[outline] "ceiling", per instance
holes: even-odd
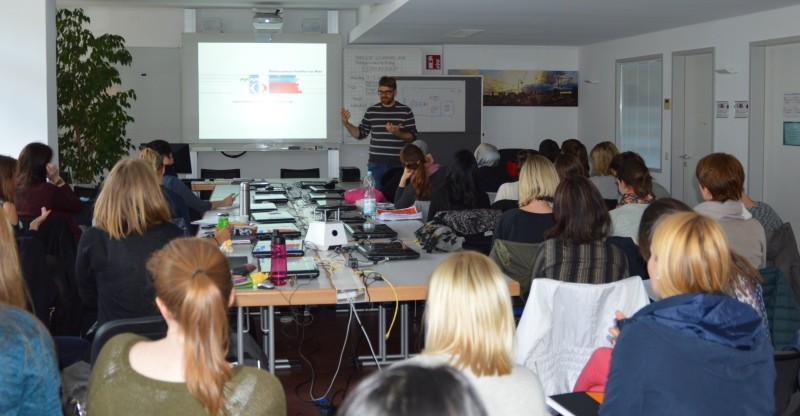
[[[58,7],[84,7],[99,6],[204,8],[267,8],[335,10],[360,10],[358,24],[350,35],[349,42],[353,44],[431,44],[578,46],[684,26],[800,4],[800,0],[287,0],[272,2],[235,0],[57,0]],[[449,34],[463,29],[481,31],[466,38],[445,37]]]

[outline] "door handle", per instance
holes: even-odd
[[[687,154],[684,154],[680,156],[678,156],[682,159],[687,160],[692,158]]]

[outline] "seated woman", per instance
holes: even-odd
[[[76,271],[79,294],[84,304],[91,309],[97,309],[97,326],[112,320],[158,315],[158,310],[154,302],[154,292],[150,277],[145,269],[145,263],[151,254],[172,240],[181,236],[183,231],[170,222],[169,209],[159,187],[156,173],[146,161],[136,158],[124,158],[116,164],[107,178],[95,204],[94,225],[83,234],[78,247]]]
[[[610,163],[613,157],[619,153],[618,149],[612,141],[604,141],[594,146],[590,153],[593,165],[590,174],[590,179],[598,189],[604,200],[617,200],[619,196],[619,191],[616,183],[616,179],[610,170]]]
[[[568,177],[577,176],[588,177],[587,173],[579,160],[575,155],[562,153],[557,156],[554,165],[560,179],[562,180]]]
[[[494,202],[496,204],[501,203],[497,208],[504,211],[511,208],[511,207],[506,208],[502,206],[504,203],[500,201],[512,201],[507,203],[512,206],[517,206],[517,202],[519,199],[519,183],[517,179],[512,182],[507,182],[501,185],[500,186],[497,191]],[[521,166],[526,158],[535,155],[541,155],[538,151],[531,149],[523,149],[518,152],[516,156],[516,172],[518,177]]]
[[[88,414],[169,414],[286,415],[284,391],[278,379],[269,372],[254,368],[230,365],[225,359],[229,340],[229,329],[226,309],[234,300],[231,276],[226,257],[212,244],[197,238],[182,238],[173,241],[155,253],[147,263],[147,269],[153,277],[155,303],[168,325],[166,338],[154,341],[132,334],[118,335],[107,342],[94,365],[89,384],[87,407]]]
[[[638,153],[630,151],[619,153],[612,158],[609,165],[609,169],[615,178],[617,173],[624,161],[631,159],[636,159],[646,166],[644,159]],[[667,198],[671,197],[669,191],[657,182],[653,181],[652,184],[652,191],[654,199]]]
[[[613,353],[610,372],[600,415],[644,414],[654,415],[703,414],[729,414],[766,415],[775,413],[773,350],[760,318],[752,308],[723,294],[731,275],[731,250],[720,224],[707,217],[689,212],[670,215],[659,221],[653,234],[649,267],[653,289],[664,299],[643,308],[630,318],[618,321],[619,333]]]
[[[554,164],[556,157],[562,152],[557,142],[551,139],[543,139],[539,145],[538,152],[549,160]]]
[[[433,191],[439,189],[444,181],[445,171],[440,165],[429,162],[426,156],[427,146],[419,140],[404,146],[400,152],[400,160],[404,167],[402,175],[395,194],[394,204],[396,208],[405,208],[414,205],[415,201],[430,201]]]
[[[449,366],[428,367],[406,364],[374,373],[360,382],[348,396],[336,413],[340,416],[365,416],[430,415],[435,414],[441,416],[486,416],[487,413],[475,389],[464,375]]]
[[[512,180],[512,179],[506,171],[504,166],[499,166],[500,154],[496,147],[488,143],[481,143],[475,150],[474,155],[478,167],[479,187],[482,191],[489,193],[496,193],[501,185]]]
[[[235,194],[231,194],[222,200],[216,201],[205,201],[201,199],[184,184],[174,173],[170,174],[170,169],[174,162],[174,156],[171,147],[168,142],[161,140],[154,140],[148,144],[148,147],[161,154],[165,168],[165,174],[163,175],[161,184],[169,190],[180,196],[188,207],[201,214],[209,210],[232,205],[235,198]]]
[[[23,148],[20,154],[18,163],[19,169],[18,185],[15,197],[17,213],[21,217],[33,219],[42,215],[42,208],[52,211],[51,216],[63,217],[72,232],[73,241],[77,242],[80,238],[81,232],[72,215],[82,212],[83,205],[79,198],[60,176],[57,166],[51,162],[53,154],[51,147],[41,143],[30,143]]]
[[[513,364],[512,356],[515,343],[515,326],[507,284],[497,266],[486,256],[473,252],[459,252],[448,257],[434,270],[428,284],[428,295],[424,319],[426,328],[425,347],[421,354],[405,362],[430,366],[448,364],[464,373],[472,382],[490,415],[546,415],[542,385],[536,375],[527,368]]]
[[[17,160],[8,156],[0,155],[0,204],[2,204],[3,210],[8,221],[13,227],[15,235],[19,236],[27,234],[27,231],[38,231],[39,227],[47,218],[51,212],[44,207],[41,208],[41,214],[32,220],[28,226],[28,230],[23,230],[19,218],[17,208],[15,204],[19,170]]]
[[[577,139],[568,139],[562,142],[561,149],[562,154],[569,154],[573,155],[577,157],[583,169],[584,175],[588,177],[590,170],[588,153],[586,147],[582,142]]]
[[[556,224],[545,236],[547,240],[542,243],[534,260],[533,271],[533,278],[546,277],[566,282],[587,283],[608,283],[630,276],[626,255],[606,239],[611,227],[611,221],[603,199],[589,179],[581,176],[575,176],[564,179],[557,188],[554,197],[553,214]]]
[[[616,175],[619,191],[622,196],[617,207],[609,212],[612,222],[612,236],[632,237],[635,243],[638,239],[637,234],[642,215],[649,203],[653,201],[652,188],[652,179],[646,166],[638,160],[630,159],[623,162]]]
[[[188,207],[180,196],[174,192],[166,188],[163,184],[163,178],[165,171],[165,166],[163,163],[163,157],[157,152],[149,148],[145,148],[140,153],[140,158],[144,159],[153,167],[156,172],[161,191],[169,206],[172,220],[178,227],[182,229],[187,237],[191,230],[191,221]]]
[[[428,216],[428,220],[432,220],[439,211],[466,210],[470,209],[489,208],[490,202],[487,194],[479,189],[477,173],[477,166],[474,156],[468,150],[461,150],[455,153],[453,163],[447,171],[444,181],[439,191],[432,195]]]
[[[560,180],[552,163],[543,156],[537,155],[526,158],[521,165],[519,184],[520,196],[518,208],[504,212],[496,226],[493,233],[493,239],[507,240],[524,243],[540,243],[544,241],[544,234],[556,224],[553,218],[553,197]]]
[[[742,165],[734,156],[723,153],[713,153],[699,159],[696,169],[696,176],[700,185],[700,189],[702,196],[705,201],[694,207],[695,211],[719,221],[732,248],[750,261],[755,268],[759,269],[766,266],[766,237],[764,229],[758,221],[749,215],[740,199],[743,192],[745,176]]]

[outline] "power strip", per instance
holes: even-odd
[[[354,270],[348,267],[338,267],[332,271],[329,275],[332,285],[336,291],[337,303],[342,304],[346,304],[352,302],[366,302],[366,291],[365,287],[361,281],[356,275]]]

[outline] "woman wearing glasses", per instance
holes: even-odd
[[[446,169],[442,169],[439,164],[432,163],[427,152],[427,144],[418,140],[404,146],[400,154],[400,159],[403,166],[403,172],[395,194],[394,204],[396,208],[404,208],[414,205],[415,201],[430,201],[433,191],[440,188],[444,181]]]

